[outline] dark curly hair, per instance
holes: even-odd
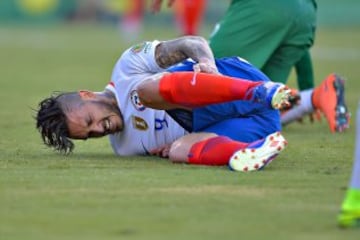
[[[68,154],[71,153],[74,148],[74,144],[69,138],[69,133],[66,121],[66,117],[65,112],[66,110],[62,101],[68,97],[77,93],[70,92],[72,93],[54,93],[49,97],[43,100],[39,103],[36,118],[36,127],[40,133],[44,144],[62,153]]]

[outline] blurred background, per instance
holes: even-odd
[[[166,5],[168,1],[163,1],[163,6],[161,10],[157,15],[152,13],[150,7],[151,0],[135,0],[131,1],[123,0],[30,0],[4,0],[0,2],[0,22],[3,24],[20,25],[25,24],[29,26],[42,25],[70,24],[83,23],[100,24],[112,26],[118,29],[120,33],[124,33],[123,37],[135,39],[140,36],[144,29],[149,29],[149,27],[166,28],[172,29],[180,35],[183,34],[181,27],[176,14],[180,12],[182,7],[182,0],[175,3],[171,10]],[[201,22],[197,29],[201,29],[209,25],[213,25],[222,15],[226,9],[230,1],[209,1],[201,0],[206,5]]]
[[[129,34],[141,34],[142,31],[151,27],[169,27],[170,22],[174,24],[171,29],[181,34],[183,33],[179,24],[175,19],[174,13],[181,8],[181,1],[177,1],[172,10],[166,7],[167,0],[163,1],[162,11],[157,15],[152,14],[150,10],[150,0],[44,0],[2,0],[0,3],[0,24],[15,24],[13,25],[26,24],[29,26],[49,24],[53,25],[57,24],[92,23],[97,23],[116,27]],[[360,27],[360,2],[356,0],[345,0],[341,1],[331,0],[317,0],[318,6],[318,25],[320,28],[325,27]],[[219,1],[213,0],[204,1],[205,7],[205,11],[199,29],[199,34],[208,34],[207,30],[213,26],[221,17],[229,4],[230,0]]]

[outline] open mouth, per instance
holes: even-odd
[[[106,117],[108,118],[103,119],[103,123],[104,135],[111,134],[121,131],[121,130],[118,124],[117,123],[116,118],[110,117]]]
[[[111,131],[112,124],[110,120],[109,119],[105,119],[104,122],[104,130],[105,134],[110,133]]]

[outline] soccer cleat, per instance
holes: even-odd
[[[229,161],[229,168],[232,170],[245,172],[264,169],[263,168],[267,165],[287,146],[287,142],[280,132],[276,132],[269,135],[265,138],[254,142],[249,144],[246,148],[239,150],[233,154]]]
[[[349,127],[350,114],[347,107],[345,102],[344,81],[341,77],[333,73],[328,76],[319,86],[314,89],[312,99],[314,108],[318,109],[324,114],[329,126],[331,132],[342,132]]]
[[[285,105],[280,108],[281,113],[283,113],[291,109],[300,104],[301,98],[299,91],[297,89],[289,88],[290,92],[289,90],[288,104]]]
[[[338,223],[340,227],[345,228],[356,227],[360,227],[360,204],[359,193],[352,189],[348,190],[347,195],[343,204],[342,207],[340,214],[338,216]]]
[[[277,83],[269,81],[267,81],[257,86],[252,89],[252,100],[255,102],[262,103],[267,105],[275,109],[279,109],[286,105],[288,105],[288,102],[290,95],[291,90],[288,87],[281,83]]]
[[[357,210],[342,210],[338,217],[338,223],[340,227],[344,228],[359,227],[360,229],[360,209],[355,209]]]

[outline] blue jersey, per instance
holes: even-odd
[[[238,100],[219,104],[215,104],[193,109],[192,112],[178,109],[167,111],[177,122],[190,132],[210,132],[229,137],[235,140],[243,142],[251,142],[265,137],[273,132],[281,130],[280,115],[278,110],[271,109],[262,104],[250,101]],[[233,77],[254,81],[269,81],[268,77],[259,70],[246,61],[237,57],[228,57],[224,58],[216,59],[216,66],[221,74]],[[179,64],[169,68],[168,71],[172,72],[183,71],[193,71],[194,62],[187,60]]]

